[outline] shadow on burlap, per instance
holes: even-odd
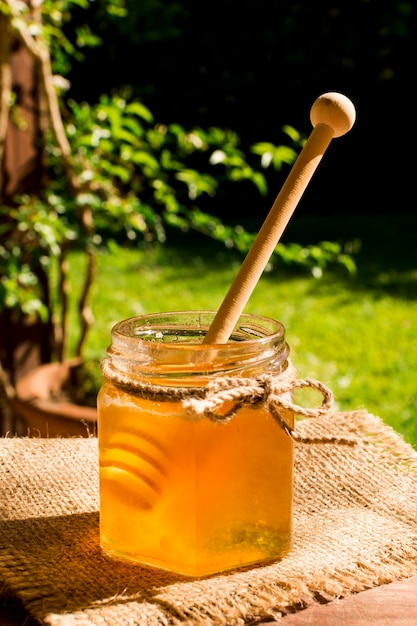
[[[197,580],[110,560],[101,554],[98,542],[98,494],[97,439],[47,439],[5,438],[0,440],[0,591],[3,597],[18,597],[29,612],[42,623],[52,626],[124,626],[242,624],[270,619],[299,610],[316,601],[325,602],[417,573],[417,452],[378,418],[362,410],[303,421],[297,424],[297,433],[310,438],[329,436],[356,440],[354,445],[328,444],[295,444],[294,544],[291,553],[279,562]]]

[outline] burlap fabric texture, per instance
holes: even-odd
[[[19,597],[33,617],[50,626],[124,626],[240,624],[256,623],[298,610],[315,601],[328,601],[417,573],[417,452],[378,418],[362,410],[302,421],[296,426],[301,435],[312,438],[327,436],[356,439],[356,445],[330,444],[295,444],[294,546],[292,552],[279,562],[197,580],[188,579],[140,566],[111,561],[101,554],[98,541],[98,498],[97,439],[50,439],[4,438],[0,440],[0,591],[2,595]]]

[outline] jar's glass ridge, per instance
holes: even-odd
[[[193,311],[191,312],[171,312],[134,317],[116,324],[112,330],[112,342],[107,351],[115,367],[123,371],[154,377],[157,372],[166,375],[169,366],[173,366],[170,373],[178,375],[186,373],[197,376],[202,375],[209,371],[212,376],[229,375],[238,371],[245,372],[254,365],[259,369],[264,364],[268,364],[269,370],[280,367],[288,360],[289,348],[285,340],[285,329],[281,323],[265,317],[246,314],[241,315],[227,344],[216,344],[215,347],[202,343],[216,312],[206,311]]]

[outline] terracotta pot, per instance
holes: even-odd
[[[88,437],[96,434],[97,418],[96,408],[78,405],[69,401],[60,400],[61,390],[69,378],[72,369],[80,364],[80,359],[73,359],[60,363],[51,363],[36,367],[20,378],[16,386],[16,397],[11,400],[12,407],[23,419],[28,430],[28,436],[41,437],[62,437],[77,436]]]

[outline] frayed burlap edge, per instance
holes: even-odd
[[[111,562],[100,553],[98,542],[97,440],[52,440],[4,439],[0,441],[2,505],[0,512],[0,590],[21,599],[33,616],[51,626],[131,626],[223,624],[233,626],[271,618],[300,609],[314,602],[331,600],[415,574],[417,570],[417,452],[378,418],[361,410],[301,422],[296,426],[304,436],[354,437],[358,443],[354,446],[312,444],[295,446],[294,544],[291,553],[279,562],[199,580],[192,580],[137,566]]]

